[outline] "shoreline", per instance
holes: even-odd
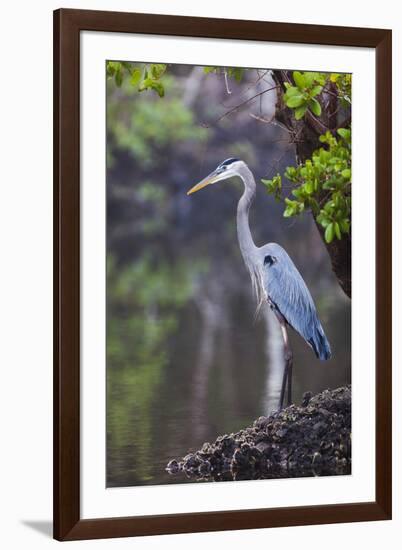
[[[221,435],[212,443],[207,442],[198,450],[179,459],[172,459],[165,468],[171,475],[191,477],[195,480],[220,481],[255,479],[269,479],[337,475],[349,475],[351,471],[351,386],[345,386],[332,390],[326,390],[314,396],[309,392],[305,393],[301,405],[293,404],[281,410],[259,418],[250,426],[235,433]]]

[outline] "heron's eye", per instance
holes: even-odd
[[[266,255],[264,259],[264,265],[268,265],[269,267],[276,263],[277,259],[277,258],[271,255]]]

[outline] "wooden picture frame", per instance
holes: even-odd
[[[391,57],[392,39],[390,30],[215,19],[188,17],[61,9],[54,12],[54,537],[59,540],[67,540],[256,528],[391,519],[391,394],[391,92]],[[80,32],[84,30],[110,32],[214,38],[374,48],[376,57],[376,398],[376,498],[372,502],[262,509],[94,519],[81,519],[80,514]]]

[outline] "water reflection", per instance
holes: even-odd
[[[109,288],[116,291],[109,294],[108,339],[108,425],[107,483],[109,487],[192,481],[186,477],[173,478],[164,471],[170,459],[181,456],[200,447],[206,441],[214,441],[219,434],[234,432],[252,423],[254,419],[275,409],[278,403],[283,365],[280,335],[276,321],[267,308],[257,322],[253,322],[254,312],[246,278],[242,290],[234,291],[215,270],[205,271],[205,265],[179,262],[166,266],[153,266],[148,261],[127,271],[109,272]],[[315,297],[334,352],[332,360],[321,364],[298,335],[291,334],[294,356],[294,399],[298,403],[306,390],[317,392],[328,387],[334,388],[349,382],[350,316],[349,304],[334,283],[330,299],[327,292]]]

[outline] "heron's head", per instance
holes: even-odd
[[[235,176],[241,176],[241,170],[245,167],[245,163],[239,159],[233,158],[229,158],[224,161],[212,172],[208,176],[202,180],[188,191],[187,196],[209,185],[231,178]]]

